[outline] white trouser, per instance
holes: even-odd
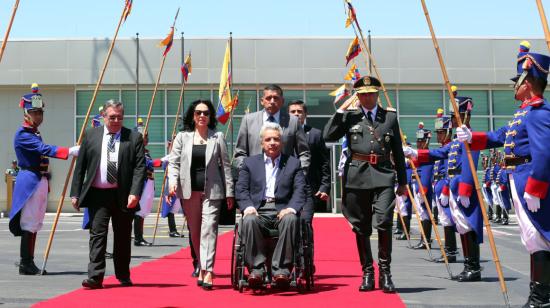
[[[546,251],[550,251],[550,242],[545,239],[544,237],[536,228],[532,223],[524,209],[521,203],[521,201],[517,193],[514,179],[512,173],[509,176],[513,202],[514,207],[517,217],[518,223],[520,227],[520,232],[522,243],[528,251],[531,254],[541,250]]]
[[[48,199],[48,181],[46,177],[42,177],[40,181],[37,186],[36,190],[26,202],[23,207],[21,211],[20,224],[22,230],[31,232],[35,233],[41,230],[47,207]]]
[[[460,209],[455,196],[454,196],[452,192],[450,192],[449,202],[450,204],[452,217],[453,217],[457,230],[460,234],[464,234],[473,230],[469,224],[466,218]],[[471,205],[469,206],[473,206],[475,205]]]
[[[442,206],[438,198],[436,196],[435,200],[438,210],[438,214],[439,220],[444,227],[454,226],[454,224],[450,217],[448,217],[444,209],[443,204]]]
[[[397,213],[402,216],[408,216],[408,213],[407,213],[404,200],[406,200],[407,197],[401,196],[396,196],[396,205],[394,211],[396,213]]]
[[[170,210],[170,213],[174,214],[178,214],[182,208],[181,204],[181,200],[178,198],[177,197],[173,205]]]
[[[148,179],[145,184],[143,190],[142,196],[141,196],[139,204],[140,204],[140,211],[136,212],[136,215],[143,217],[141,218],[146,218],[151,212],[153,204],[154,198],[154,180],[152,180]]]
[[[487,194],[486,189],[485,187],[481,187],[483,188],[481,189],[483,197],[485,201],[485,204],[489,205],[492,209],[492,203]]]
[[[421,220],[430,220],[430,218],[427,211],[422,207],[423,199],[420,193],[415,193],[415,195],[414,195],[417,212]],[[411,191],[416,191],[417,189],[417,185],[415,184],[413,184],[413,190]]]
[[[493,198],[493,200],[492,200],[494,205],[502,205],[501,201],[499,197],[500,194],[498,192],[498,186],[494,183],[492,184],[491,185],[491,190]]]

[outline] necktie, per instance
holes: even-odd
[[[373,121],[372,112],[370,111],[368,111],[367,114],[368,121],[371,123],[373,123]]]
[[[112,184],[118,183],[117,182],[117,163],[113,161],[110,160],[111,155],[115,155],[115,134],[111,133],[110,134],[109,133],[110,137],[107,147],[107,181]]]
[[[276,122],[274,116],[272,115],[271,114],[268,118],[268,122],[276,123],[274,122]]]

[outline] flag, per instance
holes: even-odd
[[[346,0],[346,3],[348,7],[347,16],[345,27],[348,28],[353,22],[357,22],[356,18],[356,14],[353,5],[351,4],[351,0]]]
[[[352,65],[348,71],[344,78],[344,80],[350,81],[353,83],[358,80],[361,76],[360,75],[359,70],[356,65],[357,64],[352,64]]]
[[[184,81],[187,82],[188,78],[188,76],[192,73],[191,54],[190,52],[189,54],[185,59],[183,65],[181,66],[181,70],[183,75]]]
[[[350,61],[356,57],[361,51],[361,46],[360,48],[358,37],[356,36],[355,38],[350,44],[347,51],[346,56],[346,66],[348,65]]]
[[[173,42],[174,31],[174,27],[172,26],[170,31],[166,38],[161,41],[158,46],[158,47],[162,47],[164,46],[166,47],[164,52],[163,55],[164,57],[169,52],[172,46]]]
[[[220,79],[219,92],[219,100],[218,107],[216,115],[221,124],[225,124],[232,110],[233,101],[231,95],[232,72],[231,71],[231,57],[230,44],[228,41],[226,48]]]
[[[125,22],[131,11],[132,5],[133,0],[126,0],[125,9],[124,7],[123,16],[124,22]]]
[[[328,94],[331,96],[335,96],[334,103],[335,104],[342,99],[348,96],[349,96],[349,92],[347,89],[345,84]]]

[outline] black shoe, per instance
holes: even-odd
[[[130,278],[125,278],[127,279],[119,279],[120,285],[124,287],[134,286],[133,285],[133,283]]]
[[[361,292],[371,291],[375,289],[374,273],[364,273],[363,276],[362,280],[362,284],[360,285],[359,290]]]
[[[395,239],[398,240],[407,240],[407,238],[406,234],[402,233],[399,235],[395,236]]]
[[[417,250],[424,249],[426,249],[426,246],[423,240],[421,240],[418,244],[410,248]],[[428,242],[428,246],[431,250],[431,241]]]
[[[134,246],[145,246],[149,247],[152,246],[152,243],[148,242],[144,239],[139,239],[141,240],[134,240]]]
[[[195,265],[194,270],[191,275],[191,277],[197,278],[199,276],[200,270],[200,266],[196,266]]]
[[[248,277],[248,286],[253,289],[259,288],[261,287],[264,280],[263,273],[257,272],[258,271],[253,271]]]
[[[396,291],[395,287],[391,278],[391,274],[387,272],[383,272],[385,273],[380,273],[379,282],[379,286],[385,294],[386,293],[395,293]]]
[[[19,274],[22,275],[36,275],[40,274],[40,271],[34,262],[34,249],[36,238],[36,233],[32,233],[28,231],[23,231],[21,235],[20,252]]]
[[[99,281],[93,278],[87,278],[89,279],[84,279],[82,282],[82,287],[89,289],[101,289],[103,288],[102,281]]]
[[[466,268],[459,274],[458,278],[458,282],[470,282],[481,281],[481,269],[476,270],[470,269],[466,269]]]
[[[456,261],[456,257],[458,253],[456,251],[454,252],[447,252],[446,250],[447,259],[448,263],[455,263]],[[445,263],[445,261],[443,255],[442,255],[434,261],[437,263]]]
[[[281,290],[287,290],[290,286],[290,279],[288,275],[284,274],[279,274],[274,276],[273,281],[274,281],[277,288]]]
[[[176,238],[180,238],[185,236],[182,236],[179,232],[175,231],[169,233],[169,237]]]
[[[458,277],[458,281],[463,282],[481,281],[481,275],[480,258],[479,245],[477,242],[477,236],[474,231],[470,231],[463,235],[465,241],[463,245],[466,245],[464,265],[464,270],[460,273]]]
[[[21,261],[19,265],[19,274],[22,275],[39,275],[40,273],[40,269],[35,265],[34,261],[32,261],[28,263]]]
[[[113,254],[108,252],[105,252],[105,258],[108,259],[112,259],[113,258]]]
[[[498,224],[502,223],[502,219],[500,217],[496,217],[493,221],[493,223]]]
[[[399,235],[403,234],[403,231],[400,229],[394,229],[396,230],[392,233],[395,235]]]

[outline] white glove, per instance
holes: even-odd
[[[170,154],[169,154],[165,156],[160,159],[161,162],[164,163],[168,161],[169,161],[170,157]]]
[[[422,193],[416,193],[415,198],[415,199],[417,203],[418,204],[420,205],[424,203],[424,200],[421,194]]]
[[[534,213],[538,211],[540,207],[540,198],[537,197],[525,192],[523,196],[525,201],[526,201],[528,209],[532,212]]]
[[[470,129],[465,125],[461,125],[463,126],[457,128],[456,131],[457,139],[461,142],[465,142],[466,140],[469,144],[471,142],[472,138],[472,133]]]
[[[441,194],[439,198],[441,205],[446,207],[447,205],[448,207],[449,201],[449,196],[442,194]]]
[[[470,201],[469,197],[465,196],[459,196],[459,200],[463,207],[468,208],[470,205]]]
[[[417,150],[414,149],[409,146],[407,146],[403,148],[404,155],[407,157],[417,157],[418,155],[418,154]]]
[[[500,185],[497,189],[497,190],[500,194],[502,192],[502,188],[501,190]]]
[[[71,156],[78,157],[80,146],[78,145],[76,146],[70,147],[69,150],[69,155]]]

